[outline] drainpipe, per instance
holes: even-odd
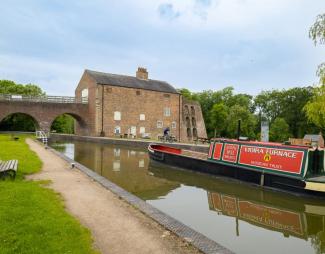
[[[102,122],[101,125],[101,131],[100,136],[104,137],[105,135],[104,128],[103,130],[104,120],[104,85],[102,85],[102,102],[101,100],[102,107],[101,114],[102,112],[101,117]]]

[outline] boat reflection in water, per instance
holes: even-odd
[[[309,242],[314,251],[307,253],[325,253],[325,204],[324,200],[291,195],[277,191],[265,190],[259,187],[251,186],[246,183],[242,183],[237,181],[190,172],[179,169],[163,167],[158,164],[152,163],[149,169],[158,177],[162,177],[171,181],[181,182],[186,185],[200,188],[204,188],[207,192],[207,197],[209,210],[215,212],[215,216],[230,217],[234,218],[233,230],[234,234],[238,239],[244,237],[247,242],[247,225],[241,234],[241,224],[248,224],[256,228],[248,231],[253,235],[262,233],[261,228],[275,233],[286,238],[292,238],[303,239]],[[283,245],[282,241],[277,240],[274,244]],[[255,253],[270,253],[270,250],[266,251],[258,251]],[[306,252],[297,250],[297,253],[306,253]],[[216,229],[216,233],[220,233],[220,229]],[[268,239],[272,243],[275,239]],[[214,225],[211,222],[210,226]]]

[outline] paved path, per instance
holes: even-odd
[[[32,150],[36,152],[43,162],[43,167],[41,172],[37,174],[29,176],[28,179],[48,179],[52,181],[50,187],[61,194],[64,200],[67,211],[78,218],[81,223],[91,230],[94,240],[95,247],[105,254],[107,253],[112,254],[117,253],[121,254],[132,253],[150,254],[171,253],[201,253],[173,234],[167,231],[161,226],[125,202],[119,199],[112,193],[76,169],[70,169],[66,162],[49,151],[45,150],[43,146],[28,138],[27,142]]]

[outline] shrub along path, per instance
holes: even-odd
[[[20,136],[19,141],[13,141],[9,135],[0,135],[0,160],[19,159],[18,173],[15,181],[8,179],[4,181],[0,181],[0,254],[47,253],[47,254],[68,253],[73,253],[77,254],[86,253],[96,253],[92,248],[92,240],[89,230],[85,228],[74,218],[65,211],[61,197],[50,189],[43,186],[49,182],[34,181],[34,182],[24,180],[25,175],[41,171],[42,163],[35,152],[31,151],[25,141],[25,136]]]
[[[76,169],[70,169],[68,163],[47,150],[41,145],[29,139],[27,142],[32,150],[36,152],[43,161],[43,167],[41,172],[30,177],[37,180],[50,179],[52,188],[63,196],[66,207],[68,211],[79,219],[81,223],[90,229],[94,237],[96,247],[103,253],[117,254],[132,253],[150,254],[171,253],[200,253],[194,247],[190,246],[179,238],[174,235],[167,232],[158,224],[125,202],[119,199],[112,193]]]

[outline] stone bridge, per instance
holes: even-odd
[[[89,125],[87,121],[89,115],[88,104],[88,100],[81,100],[74,97],[42,96],[44,97],[34,97],[15,95],[0,95],[0,122],[6,117],[12,114],[21,113],[28,115],[33,118],[36,130],[41,130],[49,133],[53,121],[59,116],[63,114],[67,114],[73,117],[76,121],[76,133],[80,135],[89,135]]]

